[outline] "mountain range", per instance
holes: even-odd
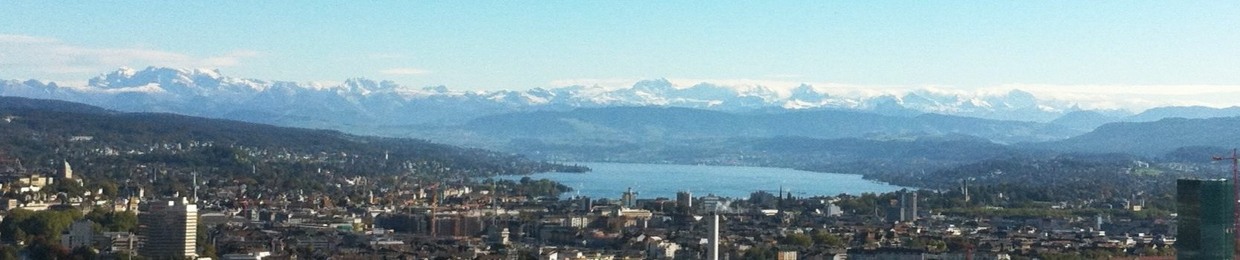
[[[1049,121],[1065,113],[1080,110],[1067,105],[1038,99],[1028,92],[1016,90],[1000,95],[969,95],[924,89],[897,95],[893,94],[859,97],[826,94],[831,90],[803,84],[790,90],[758,85],[719,85],[705,82],[690,86],[678,86],[665,79],[643,80],[627,88],[612,89],[600,86],[569,86],[549,89],[537,88],[521,91],[453,91],[443,86],[416,88],[401,86],[393,82],[356,78],[334,85],[236,78],[222,75],[218,70],[149,67],[141,70],[124,68],[89,79],[85,86],[65,86],[33,80],[11,80],[0,82],[0,95],[75,101],[125,111],[174,112],[193,115],[289,121],[310,120],[344,121],[354,123],[374,121],[396,124],[458,123],[482,116],[512,112],[539,110],[563,110],[584,107],[641,106],[681,107],[734,112],[761,109],[847,109],[889,115],[906,115],[931,113],[1005,120]]]
[[[150,67],[141,70],[124,68],[89,79],[84,86],[69,86],[35,80],[0,80],[0,95],[78,102],[124,112],[161,112],[289,126],[339,130],[359,134],[422,138],[448,143],[518,151],[522,143],[592,145],[655,145],[661,142],[735,138],[761,138],[796,136],[825,139],[854,138],[885,140],[957,135],[974,136],[1002,144],[1051,142],[1075,138],[1093,138],[1086,134],[1096,129],[1102,132],[1125,128],[1123,123],[1158,122],[1166,118],[1206,118],[1240,116],[1240,107],[1222,108],[1196,107],[1158,107],[1136,114],[1120,110],[1086,110],[1062,101],[1040,99],[1027,91],[1015,90],[999,94],[975,94],[927,89],[912,90],[904,93],[863,96],[833,95],[834,89],[803,84],[789,89],[757,85],[724,85],[705,82],[683,87],[665,79],[644,80],[623,88],[581,85],[523,90],[455,91],[443,86],[411,88],[393,82],[356,78],[330,85],[227,77],[217,70]],[[1048,145],[1063,148],[1090,148],[1085,146]],[[1121,125],[1098,128],[1114,122]]]

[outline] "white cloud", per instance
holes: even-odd
[[[0,69],[15,74],[24,74],[45,80],[74,81],[125,66],[135,67],[156,66],[184,68],[213,68],[234,67],[240,65],[244,59],[259,56],[259,52],[248,50],[238,50],[220,55],[201,57],[187,54],[149,48],[127,47],[105,47],[83,46],[67,43],[55,38],[23,35],[0,34]]]
[[[390,68],[392,69],[387,69],[380,71],[381,74],[388,75],[410,76],[413,75],[422,75],[429,74],[432,72],[424,69],[414,68]]]

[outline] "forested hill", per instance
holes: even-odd
[[[1148,156],[1171,156],[1194,150],[1220,152],[1226,150],[1221,148],[1240,146],[1240,140],[1233,134],[1236,129],[1240,129],[1240,117],[1217,117],[1215,118],[1189,119],[1185,118],[1169,118],[1151,122],[1123,122],[1106,124],[1091,132],[1064,140],[1031,144],[1025,146],[1036,148],[1075,152],[1096,153],[1125,153]],[[1197,159],[1201,160],[1210,158],[1206,156]]]
[[[110,110],[85,104],[71,102],[58,100],[36,99],[0,96],[0,109],[7,111],[47,111],[64,112],[84,114],[113,114],[117,112]]]
[[[233,121],[154,113],[121,113],[77,103],[8,97],[0,97],[0,152],[1,160],[11,161],[15,158],[26,162],[24,168],[55,167],[56,163],[65,160],[88,163],[74,168],[88,167],[106,171],[124,165],[151,164],[169,167],[199,167],[214,172],[233,174],[252,171],[256,168],[280,168],[295,175],[297,168],[343,171],[353,174],[412,174],[452,176],[475,176],[497,174],[520,174],[545,171],[583,171],[588,169],[529,160],[517,155],[431,143],[423,140],[356,136],[334,131],[291,128]]]

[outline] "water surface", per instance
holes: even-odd
[[[888,192],[898,190],[902,187],[863,179],[861,175],[832,173],[822,173],[780,168],[755,167],[620,163],[566,163],[589,166],[593,171],[585,173],[539,173],[528,176],[535,179],[550,179],[572,187],[576,192],[564,195],[573,197],[578,191],[581,195],[596,198],[619,198],[622,192],[631,186],[638,194],[638,198],[654,198],[659,197],[674,198],[677,191],[689,191],[696,197],[704,196],[708,194],[737,198],[748,198],[750,193],[760,190],[776,193],[781,187],[799,197],[822,195],[837,195],[841,193],[856,194],[867,192]],[[503,179],[519,179],[526,176],[502,176]]]

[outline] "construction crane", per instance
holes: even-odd
[[[1240,241],[1240,156],[1237,156],[1237,149],[1233,149],[1230,157],[1213,156],[1213,161],[1229,160],[1232,164],[1232,177],[1234,197],[1233,198],[1233,215],[1234,219],[1233,224],[1233,234],[1235,235],[1236,241]]]

